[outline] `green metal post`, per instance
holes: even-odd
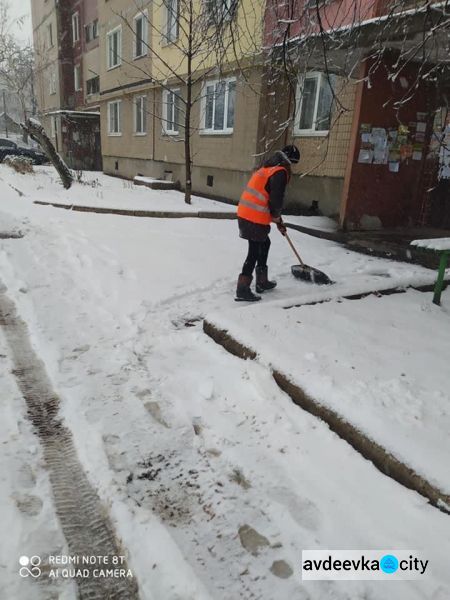
[[[434,291],[433,301],[436,305],[440,305],[440,299],[443,286],[445,270],[446,268],[448,258],[450,254],[450,251],[444,251],[441,255],[438,276],[435,284]]]

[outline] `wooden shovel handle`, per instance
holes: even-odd
[[[286,231],[285,236],[290,246],[298,260],[301,265],[304,266],[304,264],[301,258],[293,244],[289,236]]]

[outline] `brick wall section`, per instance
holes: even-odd
[[[312,176],[344,177],[346,168],[347,158],[350,142],[355,94],[355,85],[352,81],[342,80],[339,86],[337,95],[341,104],[346,110],[336,116],[328,136],[324,137],[316,136],[294,136],[294,141],[301,151],[301,162],[295,172],[302,173],[307,173]]]

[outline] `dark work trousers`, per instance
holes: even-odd
[[[251,277],[256,265],[259,267],[267,267],[267,259],[271,243],[269,238],[267,237],[265,241],[261,242],[258,241],[248,240],[249,246],[248,254],[242,269],[242,274]]]

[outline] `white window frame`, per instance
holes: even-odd
[[[56,80],[56,72],[53,70],[50,74],[50,81],[49,90],[49,94],[52,95],[56,94],[57,89]]]
[[[236,77],[229,77],[220,79],[208,80],[204,82],[203,86],[201,104],[201,129],[200,133],[203,135],[229,135],[233,133],[234,127],[228,127],[226,126],[222,129],[206,128],[206,121],[207,87],[213,85],[215,86],[220,83],[226,83],[226,89],[224,105],[224,114],[227,119],[228,114],[229,92],[229,83],[236,83],[235,94],[237,93],[237,82]],[[214,128],[215,112],[215,101],[214,103],[212,121]],[[236,114],[236,106],[235,104],[234,118]]]
[[[73,44],[77,43],[80,39],[80,25],[79,12],[77,11],[72,14],[72,40]]]
[[[121,119],[121,110],[122,100],[114,100],[107,103],[107,119],[108,123],[107,124],[108,136],[117,137],[122,135],[121,124],[122,126]],[[111,131],[111,109],[112,105],[118,105],[117,116],[117,131]]]
[[[302,76],[299,80],[297,88],[297,97],[300,101],[298,103],[295,119],[294,130],[294,135],[311,137],[312,136],[323,137],[329,135],[329,130],[316,130],[317,114],[321,85],[322,87],[322,82],[327,80],[327,77],[325,73],[317,71],[311,71]],[[303,102],[302,92],[303,84],[306,79],[313,79],[317,79],[316,95],[314,103],[313,122],[313,127],[309,129],[302,129],[299,127]]]
[[[77,92],[82,90],[81,73],[81,64],[76,64],[78,65],[74,65],[74,90]]]
[[[53,23],[51,22],[47,24],[47,32],[48,48],[52,48],[54,47],[53,30]]]
[[[164,36],[163,40],[166,44],[170,44],[178,40],[179,36],[179,17],[178,13],[179,9],[179,5],[178,0],[164,0],[165,13]]]
[[[170,120],[174,126],[173,130],[168,128],[169,119],[168,110],[169,103],[168,102],[168,98],[169,94],[175,94],[181,97],[181,92],[180,88],[169,88],[163,90],[162,95],[162,128],[163,134],[175,136],[179,135],[179,123],[175,123],[175,112],[173,109],[173,114]],[[174,107],[175,105],[175,101],[172,105]],[[180,112],[180,103],[178,107]]]
[[[120,25],[113,29],[108,32],[106,36],[106,55],[107,60],[106,62],[107,66],[107,70],[111,70],[120,67],[122,63],[122,26]],[[118,46],[117,58],[116,56],[118,62],[115,64],[111,64],[110,59],[111,59],[110,44],[111,37],[118,32],[118,43],[117,48]]]
[[[51,115],[50,118],[50,124],[51,130],[50,135],[52,139],[55,139],[56,138],[57,126],[56,117],[55,115]]]
[[[133,113],[134,127],[134,135],[139,136],[143,136],[147,135],[147,94],[142,94],[140,95],[134,96],[133,103],[134,109]],[[142,131],[138,131],[137,126],[137,122],[138,110],[141,114],[141,125],[146,124]]]
[[[89,91],[89,88],[92,88],[92,82],[91,85],[88,85],[90,81],[91,83],[93,79],[98,79],[98,83],[100,83],[98,74],[97,76],[91,77],[90,79],[86,80],[86,96],[98,95],[97,94],[99,93],[99,89],[98,91],[91,92],[93,91]],[[100,87],[100,86],[101,85],[97,86]]]
[[[133,32],[134,32],[133,39],[133,58],[137,59],[148,55],[148,30],[149,26],[148,17],[148,12],[146,9],[145,11],[141,11],[135,15],[133,22],[134,27]],[[142,42],[143,50],[141,54],[137,54],[137,21],[142,19],[143,23],[142,36]]]

